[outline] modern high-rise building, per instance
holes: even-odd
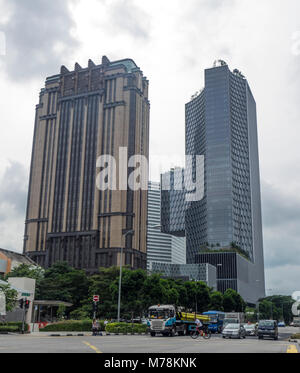
[[[90,59],[87,68],[81,68],[77,62],[73,72],[62,66],[59,74],[46,78],[45,87],[41,90],[39,103],[36,107],[36,113],[24,240],[24,252],[40,265],[47,267],[58,261],[67,261],[71,266],[93,272],[97,271],[99,267],[107,267],[120,264],[120,250],[124,248],[123,263],[134,268],[146,268],[146,240],[147,190],[134,190],[128,187],[128,178],[134,167],[128,167],[128,162],[132,155],[144,155],[148,160],[149,146],[149,118],[148,81],[133,60],[127,59],[112,62],[104,56],[100,65],[95,65]],[[116,162],[115,176],[116,188],[102,190],[96,187],[97,177],[104,167],[100,168],[96,164],[98,157],[103,155],[113,156]]]
[[[186,243],[185,237],[177,237],[173,235],[161,233],[161,197],[160,182],[149,182],[148,195],[147,241],[147,268],[150,269],[150,263],[181,264],[186,264]]]
[[[264,266],[261,209],[259,164],[257,130],[256,104],[248,83],[240,71],[236,69],[231,72],[227,64],[220,60],[215,63],[213,68],[205,69],[205,87],[191,98],[190,102],[186,104],[186,156],[204,155],[204,197],[197,201],[189,202],[184,205],[185,222],[180,226],[185,232],[187,243],[187,263],[210,263],[218,268],[218,289],[224,291],[230,287],[240,292],[248,302],[256,303],[257,299],[265,295]],[[192,181],[196,181],[195,166],[191,173]],[[183,207],[181,194],[181,202],[177,205]],[[229,254],[223,251],[228,248]],[[167,211],[166,207],[161,211]]]

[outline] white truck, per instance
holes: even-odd
[[[225,317],[223,323],[223,328],[227,325],[225,324],[240,323],[244,323],[245,321],[245,314],[243,313],[238,313],[232,312],[230,313],[225,313]]]

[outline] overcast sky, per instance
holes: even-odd
[[[25,0],[0,0],[0,121],[1,125],[0,148],[0,247],[18,251],[22,250],[23,233],[35,110],[39,93],[47,76],[59,73],[62,63],[72,70],[76,61],[85,68],[90,57],[98,65],[103,54],[112,60],[127,58],[133,58],[150,81],[151,121],[150,126],[151,180],[157,180],[160,172],[172,166],[184,164],[181,156],[184,152],[184,106],[191,96],[204,85],[204,69],[211,67],[215,59],[224,59],[231,69],[239,68],[248,80],[257,103],[264,238],[264,245],[267,293],[290,293],[300,289],[300,154],[299,146],[300,128],[300,0],[154,0],[150,1],[140,0]]]

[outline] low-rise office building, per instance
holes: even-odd
[[[212,265],[207,263],[199,264],[174,264],[154,262],[150,262],[150,271],[153,273],[161,273],[164,277],[176,279],[181,279],[187,281],[202,281],[206,283],[210,287],[217,289],[217,274],[216,267]]]
[[[15,268],[22,264],[35,265],[36,265],[36,263],[26,255],[18,253],[13,251],[7,250],[0,248],[0,274],[5,275],[12,271]]]

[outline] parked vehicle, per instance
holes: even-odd
[[[286,326],[284,322],[279,322],[278,325],[278,327],[285,327]]]
[[[208,311],[203,313],[203,315],[205,315],[209,316],[211,321],[208,327],[209,330],[213,333],[220,333],[222,332],[224,317],[225,319],[225,313],[220,311]]]
[[[225,338],[240,338],[238,339],[244,338],[245,340],[246,336],[246,332],[242,324],[238,323],[235,323],[231,324],[227,324],[224,328],[222,332],[222,337]]]
[[[245,323],[244,328],[246,332],[246,335],[253,336],[257,336],[257,328],[255,324],[246,324]]]
[[[277,321],[273,320],[260,320],[258,326],[258,337],[259,339],[263,339],[265,337],[269,337],[275,339],[273,340],[278,340],[278,328]]]
[[[300,327],[300,317],[294,317],[293,320],[293,326],[296,327]]]
[[[225,317],[223,323],[223,328],[228,324],[238,323],[243,324],[245,319],[245,314],[243,313],[237,313],[231,312],[233,313],[225,313]]]
[[[155,305],[148,308],[148,320],[147,324],[149,328],[150,334],[153,338],[158,333],[168,336],[175,336],[175,334],[182,335],[188,334],[196,329],[195,319],[197,318],[202,321],[203,325],[205,323],[209,324],[210,320],[210,316],[191,313],[177,311],[174,305]]]

